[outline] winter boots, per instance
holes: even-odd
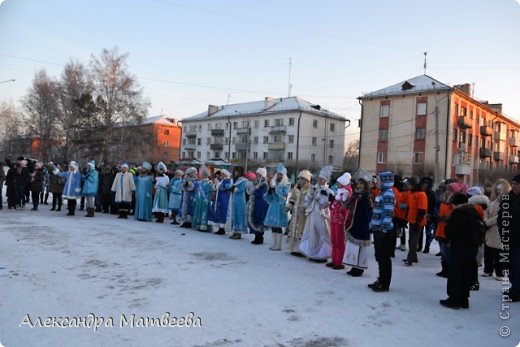
[[[449,266],[447,262],[445,261],[441,261],[442,270],[436,274],[436,275],[440,277],[447,278],[448,276],[449,270]]]
[[[219,228],[217,232],[214,233],[217,235],[225,235],[225,229],[223,228]]]
[[[158,214],[157,212],[156,218],[156,222],[159,223],[163,223],[164,221],[164,217],[165,217],[164,213],[159,212]]]
[[[258,233],[255,233],[255,237],[254,240],[250,243],[255,245],[259,245],[263,244],[264,238],[263,240],[263,235]]]
[[[86,213],[85,217],[94,217],[95,209],[96,208],[87,208],[87,215]]]
[[[281,249],[282,237],[282,233],[273,233],[274,245],[268,249],[272,250],[270,251],[280,251]]]

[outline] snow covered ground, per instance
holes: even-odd
[[[377,277],[377,267],[371,250],[369,268],[363,277],[355,278],[304,259],[291,256],[286,252],[270,252],[271,236],[266,234],[266,245],[254,246],[249,243],[251,235],[237,241],[225,237],[178,228],[171,225],[122,220],[110,215],[96,214],[95,218],[83,218],[84,211],[73,217],[65,217],[66,212],[51,212],[46,205],[36,212],[28,206],[22,211],[0,210],[0,342],[4,346],[349,346],[516,346],[520,341],[520,303],[501,310],[501,283],[491,278],[480,278],[481,290],[472,293],[469,310],[453,310],[441,307],[438,300],[446,297],[446,281],[434,275],[440,269],[438,256],[420,254],[419,264],[407,268],[401,261],[405,254],[397,249],[391,291],[387,293],[374,293],[366,287]],[[138,327],[142,317],[161,318],[168,311],[171,317],[184,317],[191,312],[202,321],[202,327]],[[104,324],[96,330],[88,327],[58,327],[66,320],[87,323],[78,319],[91,313]],[[510,337],[500,337],[499,330],[504,325],[511,329]],[[47,327],[31,326],[50,317]],[[103,325],[111,320],[113,327]]]

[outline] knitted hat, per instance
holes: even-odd
[[[473,187],[472,187],[467,190],[467,194],[471,197],[473,196],[482,195],[483,193],[480,187],[475,186]]]
[[[467,203],[468,203],[468,198],[466,194],[461,193],[457,193],[453,195],[451,201],[453,204],[454,205],[461,205]]]
[[[142,167],[147,170],[149,171],[153,168],[152,167],[151,163],[145,161],[144,163],[143,161]]]
[[[264,178],[266,178],[267,174],[267,172],[266,168],[262,167],[261,167],[257,169],[256,172],[258,174]]]
[[[92,160],[88,162],[87,166],[92,167],[90,168],[95,168],[95,162],[96,161]]]
[[[447,185],[448,190],[449,189],[456,193],[458,193],[460,192],[462,188],[460,184],[456,182],[454,182]]]
[[[175,175],[181,176],[181,178],[184,174],[185,173],[181,170],[179,169],[175,171]]]
[[[327,180],[327,181],[329,180],[332,173],[333,166],[324,166],[321,170],[318,176],[319,178],[323,178]]]
[[[301,173],[298,174],[298,178],[302,178],[310,182],[312,178],[312,175],[310,171],[305,169],[299,172]]]
[[[392,188],[394,184],[394,174],[390,171],[386,171],[379,174],[379,179],[380,177],[382,187],[387,188]]]
[[[351,176],[350,173],[346,172],[344,174],[337,179],[337,182],[343,186],[345,186],[349,185],[351,180]]]
[[[287,174],[287,170],[284,166],[283,164],[279,163],[277,167],[277,169],[276,173],[283,174]]]

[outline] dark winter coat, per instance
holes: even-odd
[[[66,182],[66,178],[64,178],[54,174],[51,169],[50,171],[49,169],[50,185],[50,192],[54,194],[61,194],[63,191],[64,186]]]
[[[500,203],[497,222],[503,243],[512,247],[520,247],[520,195],[514,194],[511,190],[509,193],[502,196]]]
[[[455,207],[448,220],[445,230],[446,237],[449,242],[452,254],[461,255],[471,257],[476,257],[479,245],[475,244],[474,240],[478,238],[476,234],[481,232],[480,224],[482,219],[472,204],[463,204]]]
[[[43,169],[36,169],[33,173],[33,177],[31,177],[31,191],[36,192],[40,192],[43,190],[44,178],[44,173]]]

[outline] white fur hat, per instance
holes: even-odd
[[[266,168],[262,167],[261,167],[257,169],[256,172],[258,174],[264,178],[266,178],[267,174],[267,172]]]
[[[344,174],[337,179],[337,182],[343,186],[345,186],[349,185],[351,180],[351,176],[350,173],[346,172]]]
[[[69,164],[69,167],[72,167],[77,170],[79,166],[77,162],[73,161],[72,160]]]
[[[198,172],[196,168],[195,167],[191,167],[187,169],[186,168],[185,174],[187,175],[189,175],[193,173],[197,174],[196,173]]]
[[[468,199],[468,203],[475,205],[479,204],[488,206],[489,204],[489,199],[487,196],[483,195],[473,195]]]
[[[229,177],[231,176],[230,172],[228,170],[224,169],[223,169],[220,171],[222,176]]]
[[[157,169],[160,171],[166,172],[167,170],[167,168],[165,164],[161,161],[157,164]]]
[[[324,166],[321,170],[319,174],[319,178],[323,178],[327,180],[327,181],[329,180],[333,170],[332,166]]]
[[[182,170],[178,169],[175,171],[175,175],[181,176],[181,178],[184,174],[184,172]]]
[[[301,173],[298,174],[298,178],[302,178],[310,182],[312,178],[312,173],[308,170],[305,169],[299,172]]]
[[[152,165],[148,162],[144,161],[146,162],[143,162],[142,167],[147,170],[150,171],[152,169]]]

